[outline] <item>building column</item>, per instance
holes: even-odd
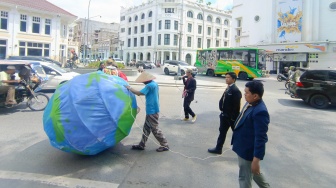
[[[170,50],[170,55],[169,59],[172,60],[174,58],[172,56],[173,52],[171,51]]]
[[[164,51],[161,51],[161,53],[160,64],[164,64],[163,63],[165,59],[164,58]]]

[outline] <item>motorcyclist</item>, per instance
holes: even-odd
[[[19,80],[11,80],[11,75],[15,74],[15,66],[7,66],[7,70],[3,71],[0,72],[0,80],[1,92],[7,92],[6,102],[5,103],[6,107],[12,107],[12,106],[17,104],[16,100],[15,99],[15,86],[11,84],[19,83],[21,81]]]
[[[295,67],[294,66],[290,66],[288,73],[288,78],[291,79],[295,72]]]
[[[284,67],[283,71],[282,72],[283,75],[288,78],[288,74],[289,70],[288,67]]]

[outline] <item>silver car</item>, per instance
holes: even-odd
[[[69,72],[58,66],[51,63],[45,62],[40,62],[44,70],[48,77],[48,81],[47,82],[44,86],[43,89],[49,90],[50,89],[56,89],[58,86],[59,85],[71,79],[80,74],[75,72]]]

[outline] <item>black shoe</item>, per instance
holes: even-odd
[[[211,148],[207,150],[209,151],[207,152],[217,154],[222,154],[222,150],[219,150],[215,148]]]

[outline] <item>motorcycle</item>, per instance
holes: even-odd
[[[277,80],[280,82],[282,82],[284,80],[288,80],[288,78],[283,74],[279,73],[277,76]]]
[[[38,92],[41,88],[41,83],[36,83],[31,88],[31,86],[27,84],[25,80],[22,80],[15,89],[15,99],[17,103],[18,104],[22,102],[27,98],[27,107],[34,111],[41,111],[45,109],[49,101],[49,97],[45,94],[40,92]],[[7,92],[3,94],[0,94],[0,107],[12,108],[16,106],[17,105],[7,106],[5,105],[7,94]]]

